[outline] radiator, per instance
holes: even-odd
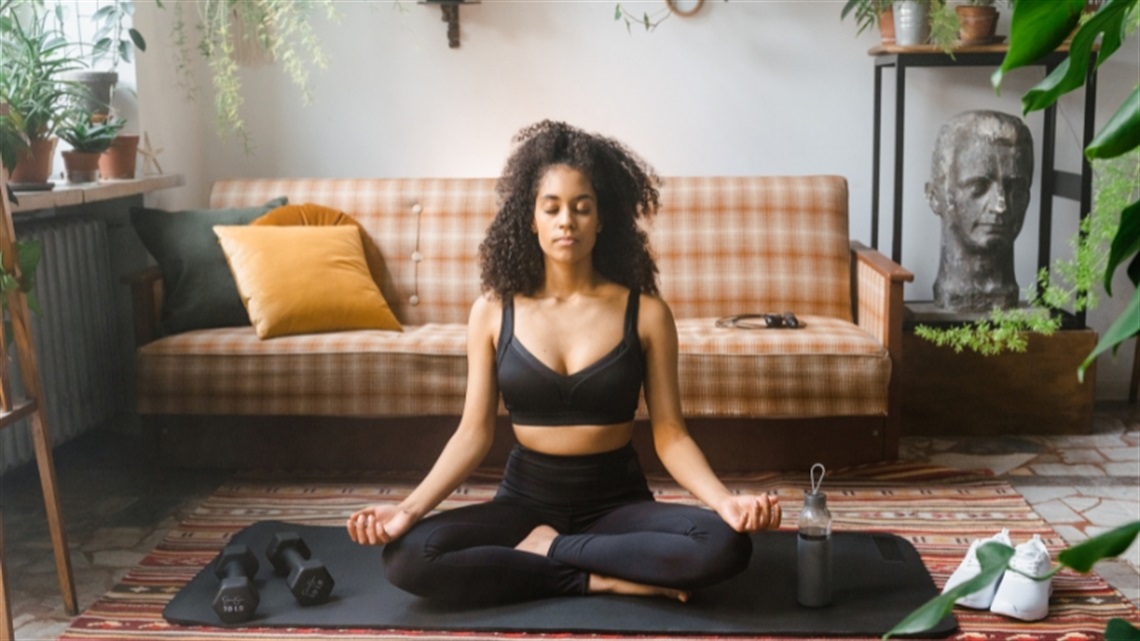
[[[117,328],[114,281],[110,262],[106,224],[99,219],[83,216],[16,223],[16,238],[21,239],[39,239],[43,246],[43,254],[36,273],[35,290],[42,312],[31,314],[31,324],[44,392],[43,411],[55,444],[63,443],[112,418],[125,407],[124,374]],[[25,420],[0,432],[0,473],[34,459],[29,420]],[[23,392],[18,368],[12,360],[11,367],[17,395]],[[14,359],[14,345],[9,357]]]

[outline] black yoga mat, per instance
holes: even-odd
[[[579,632],[682,635],[689,634],[822,636],[879,636],[938,592],[914,547],[897,536],[884,533],[837,532],[833,536],[834,574],[834,603],[826,608],[804,608],[796,602],[796,534],[792,532],[765,532],[754,535],[754,553],[749,569],[731,580],[695,593],[687,604],[656,598],[611,596],[561,597],[495,607],[469,608],[447,607],[415,597],[389,584],[383,577],[379,548],[359,546],[350,541],[344,528],[307,526],[265,520],[236,533],[231,542],[249,544],[261,564],[255,580],[261,600],[255,617],[241,626],[404,629],[419,630],[538,632]],[[297,531],[329,570],[337,584],[326,604],[300,607],[281,579],[275,577],[264,553],[270,539],[277,531]],[[175,624],[223,626],[210,606],[219,584],[211,565],[194,577],[166,606],[163,617]],[[929,636],[941,638],[957,628],[957,621],[949,614]]]

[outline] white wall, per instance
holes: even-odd
[[[852,238],[870,241],[873,59],[866,53],[879,37],[840,20],[841,0],[709,1],[695,18],[669,17],[652,34],[614,20],[614,1],[487,0],[461,9],[461,48],[449,49],[439,8],[404,1],[398,5],[388,2],[339,2],[340,22],[312,19],[332,64],[311,77],[315,101],[307,107],[279,67],[244,68],[245,114],[256,148],[247,155],[238,140],[217,135],[210,92],[198,92],[192,102],[178,85],[169,35],[173,11],[140,2],[135,21],[151,45],[137,62],[140,124],[163,153],[160,158],[165,171],[186,174],[187,187],[152,197],[154,206],[175,208],[205,205],[210,183],[225,177],[497,176],[516,130],[542,118],[560,119],[619,138],[644,155],[662,175],[841,174],[850,181]],[[1019,96],[1044,76],[1040,67],[1010,73],[999,98],[989,85],[989,69],[914,69],[907,74],[903,264],[917,274],[906,299],[929,299],[937,265],[939,227],[922,194],[935,135],[942,122],[963,110],[987,108],[1019,113]],[[1137,37],[1101,69],[1097,121],[1100,127],[1140,79]],[[1059,169],[1078,171],[1083,103],[1079,93],[1061,100],[1056,161]],[[1124,398],[1131,367],[1131,341],[1116,359],[1103,357],[1098,367],[1098,398]],[[1030,284],[1037,263],[1037,199],[1016,246],[1019,284]],[[1068,256],[1065,242],[1077,223],[1076,205],[1055,201],[1053,256]],[[1123,310],[1121,293],[1090,315],[1090,325],[1101,332]],[[884,180],[880,247],[890,253],[890,182]],[[893,118],[884,120],[884,176],[891,171]],[[662,11],[662,0],[621,2],[633,13]],[[893,71],[885,73],[884,105],[893,105]],[[1042,117],[1038,112],[1027,117],[1039,145]],[[1121,274],[1115,291],[1128,293],[1131,286]],[[210,86],[199,60],[199,86]],[[1003,16],[998,33],[1008,33],[1008,16]]]

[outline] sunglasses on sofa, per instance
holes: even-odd
[[[791,311],[780,314],[772,313],[735,315],[721,318],[716,321],[716,327],[721,328],[752,329],[776,329],[780,328],[793,329],[803,328],[807,325],[799,320]]]

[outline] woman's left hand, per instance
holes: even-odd
[[[754,532],[769,529],[775,529],[780,526],[782,518],[782,511],[776,495],[732,495],[723,500],[716,508],[717,512],[728,525],[738,532]]]

